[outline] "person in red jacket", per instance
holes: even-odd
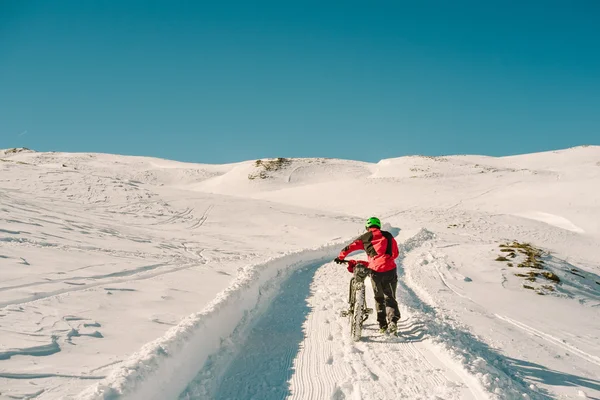
[[[381,332],[397,333],[397,323],[401,317],[396,298],[396,292],[398,279],[395,259],[399,256],[398,244],[390,232],[381,230],[381,221],[375,217],[370,217],[365,224],[367,232],[360,236],[354,241],[343,249],[335,260],[336,263],[340,263],[350,254],[355,251],[364,250],[367,254],[369,263],[368,268],[372,270],[371,279],[376,304],[377,318]]]

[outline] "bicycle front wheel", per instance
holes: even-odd
[[[365,288],[363,283],[362,287],[355,292],[354,305],[354,312],[351,317],[350,321],[351,325],[351,335],[354,342],[359,341],[361,337],[362,331],[363,318],[365,311],[366,311],[364,307],[365,303]]]

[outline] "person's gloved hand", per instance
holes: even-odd
[[[337,264],[341,264],[343,263],[343,259],[341,259],[338,257],[337,256],[334,260],[335,263]]]

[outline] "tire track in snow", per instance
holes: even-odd
[[[345,354],[337,349],[336,342],[340,340],[341,328],[336,320],[335,311],[335,299],[330,297],[328,291],[321,288],[315,288],[313,283],[312,295],[307,299],[307,303],[312,310],[303,326],[305,337],[299,355],[294,362],[295,373],[290,382],[291,388],[290,398],[309,399],[344,398],[343,391],[338,385],[346,380],[355,370],[351,363],[345,358]],[[319,346],[307,346],[307,341],[310,338],[321,345]],[[322,278],[320,269],[315,276],[315,282]],[[341,368],[334,367],[341,364]]]

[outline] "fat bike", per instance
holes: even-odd
[[[369,314],[373,314],[373,309],[367,307],[365,289],[365,279],[370,276],[370,269],[367,268],[368,263],[364,261],[348,260],[344,260],[343,263],[347,264],[348,270],[354,274],[349,285],[349,298],[348,300],[349,306],[348,310],[343,310],[340,316],[349,318],[351,336],[353,341],[359,341],[361,337],[363,323],[368,319]]]

